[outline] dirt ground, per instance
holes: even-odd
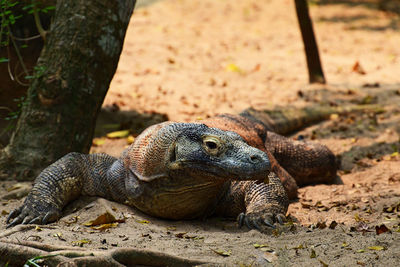
[[[251,1],[168,0],[138,9],[132,18],[117,72],[103,106],[113,109],[166,114],[170,120],[185,121],[208,117],[220,113],[237,113],[246,108],[266,109],[289,106],[302,107],[321,103],[333,106],[344,106],[354,104],[376,104],[372,110],[348,114],[335,114],[328,120],[296,133],[293,138],[301,136],[327,145],[342,161],[337,184],[308,186],[299,189],[299,199],[291,203],[288,214],[291,222],[282,227],[262,233],[254,230],[238,229],[235,221],[222,218],[211,218],[204,221],[169,221],[152,218],[124,205],[97,198],[82,198],[67,207],[63,219],[46,227],[21,229],[2,238],[14,241],[33,241],[63,246],[81,246],[94,249],[109,250],[119,247],[136,247],[227,266],[400,266],[400,93],[400,16],[394,13],[377,9],[374,1],[316,1],[310,6],[325,73],[329,85],[307,85],[307,74],[302,44],[294,9],[294,1],[288,0]],[[12,193],[21,190],[21,184],[11,191],[13,183],[9,182],[0,187],[1,205],[0,229],[4,232],[6,215],[23,201]],[[104,230],[98,230],[82,225],[111,209],[125,221]],[[128,139],[107,139],[92,148],[92,152],[104,152],[117,156],[128,144]]]

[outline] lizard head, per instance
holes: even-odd
[[[258,149],[248,145],[241,136],[233,132],[218,129],[209,127],[203,124],[191,124],[179,134],[169,148],[169,160],[168,167],[171,171],[178,170],[186,170],[186,172],[194,173],[205,177],[209,176],[226,179],[245,180],[265,179],[268,175],[271,167],[269,159],[266,153]]]
[[[267,178],[271,168],[269,159],[266,153],[258,149],[248,145],[241,136],[233,132],[212,128],[200,123],[187,123],[165,122],[150,127],[137,137],[131,148],[128,149],[122,157],[125,165],[139,180],[146,181],[151,181],[172,175],[174,177],[196,177],[208,179],[218,179],[225,180],[229,179],[240,180],[264,180]]]

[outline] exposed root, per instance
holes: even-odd
[[[30,230],[31,229],[35,228],[35,225],[18,225],[10,229],[6,230],[2,233],[0,233],[0,238],[8,237],[9,236],[17,232],[21,232]]]
[[[207,262],[195,260],[187,259],[164,253],[133,248],[118,248],[106,251],[94,250],[63,246],[58,246],[30,241],[24,241],[20,242],[5,240],[0,240],[0,263],[3,264],[7,263],[11,266],[21,266],[28,260],[38,256],[55,256],[42,259],[44,263],[51,266],[123,266],[141,265],[150,266],[192,266],[204,264]]]

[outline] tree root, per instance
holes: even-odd
[[[0,233],[0,240],[1,242],[1,238],[7,237],[13,234],[18,232],[22,232],[27,231],[36,227],[38,225],[31,224],[27,224],[29,225],[18,225],[10,229],[6,230],[2,233]],[[55,229],[55,227],[47,225],[41,225],[40,227],[42,228]]]
[[[31,241],[24,241],[18,242],[4,239],[0,241],[0,264],[4,264],[8,263],[8,266],[22,266],[28,260],[38,256],[45,256],[46,258],[42,259],[44,263],[50,266],[103,266],[130,266],[134,265],[155,266],[192,266],[206,264],[207,262],[196,260],[187,259],[164,253],[139,249],[133,248],[118,248],[105,251],[88,249],[76,247],[60,246]]]

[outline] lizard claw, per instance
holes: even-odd
[[[240,229],[244,224],[245,215],[243,212],[239,214],[238,217],[238,223]]]
[[[259,223],[255,221],[248,218],[244,213],[240,213],[238,217],[238,221],[239,227],[240,228],[244,225],[245,225],[250,229],[254,229],[254,228],[260,231],[262,231],[262,229],[259,224]]]
[[[276,228],[276,226],[272,224],[274,224],[272,217],[272,216],[268,217],[264,219],[264,224],[274,229]]]
[[[282,214],[276,214],[268,213],[264,214],[250,213],[244,214],[246,213],[240,213],[238,217],[238,221],[239,227],[240,228],[244,225],[245,225],[250,229],[256,229],[262,232],[263,230],[261,226],[261,225],[265,225],[273,229],[277,228],[276,227],[273,222],[278,222],[279,224],[283,224],[286,220],[285,216]]]
[[[279,223],[279,224],[283,225],[286,221],[286,216],[280,213],[281,214],[277,214],[276,217],[276,218]]]
[[[7,218],[6,222],[7,224],[11,221],[10,220],[15,218],[21,213],[22,207],[22,206],[18,208],[13,210],[9,215]]]
[[[28,197],[22,206],[12,211],[9,215],[6,221],[7,224],[6,228],[12,227],[18,224],[46,224],[55,221],[60,217],[61,213],[57,207],[53,205],[43,202]]]

